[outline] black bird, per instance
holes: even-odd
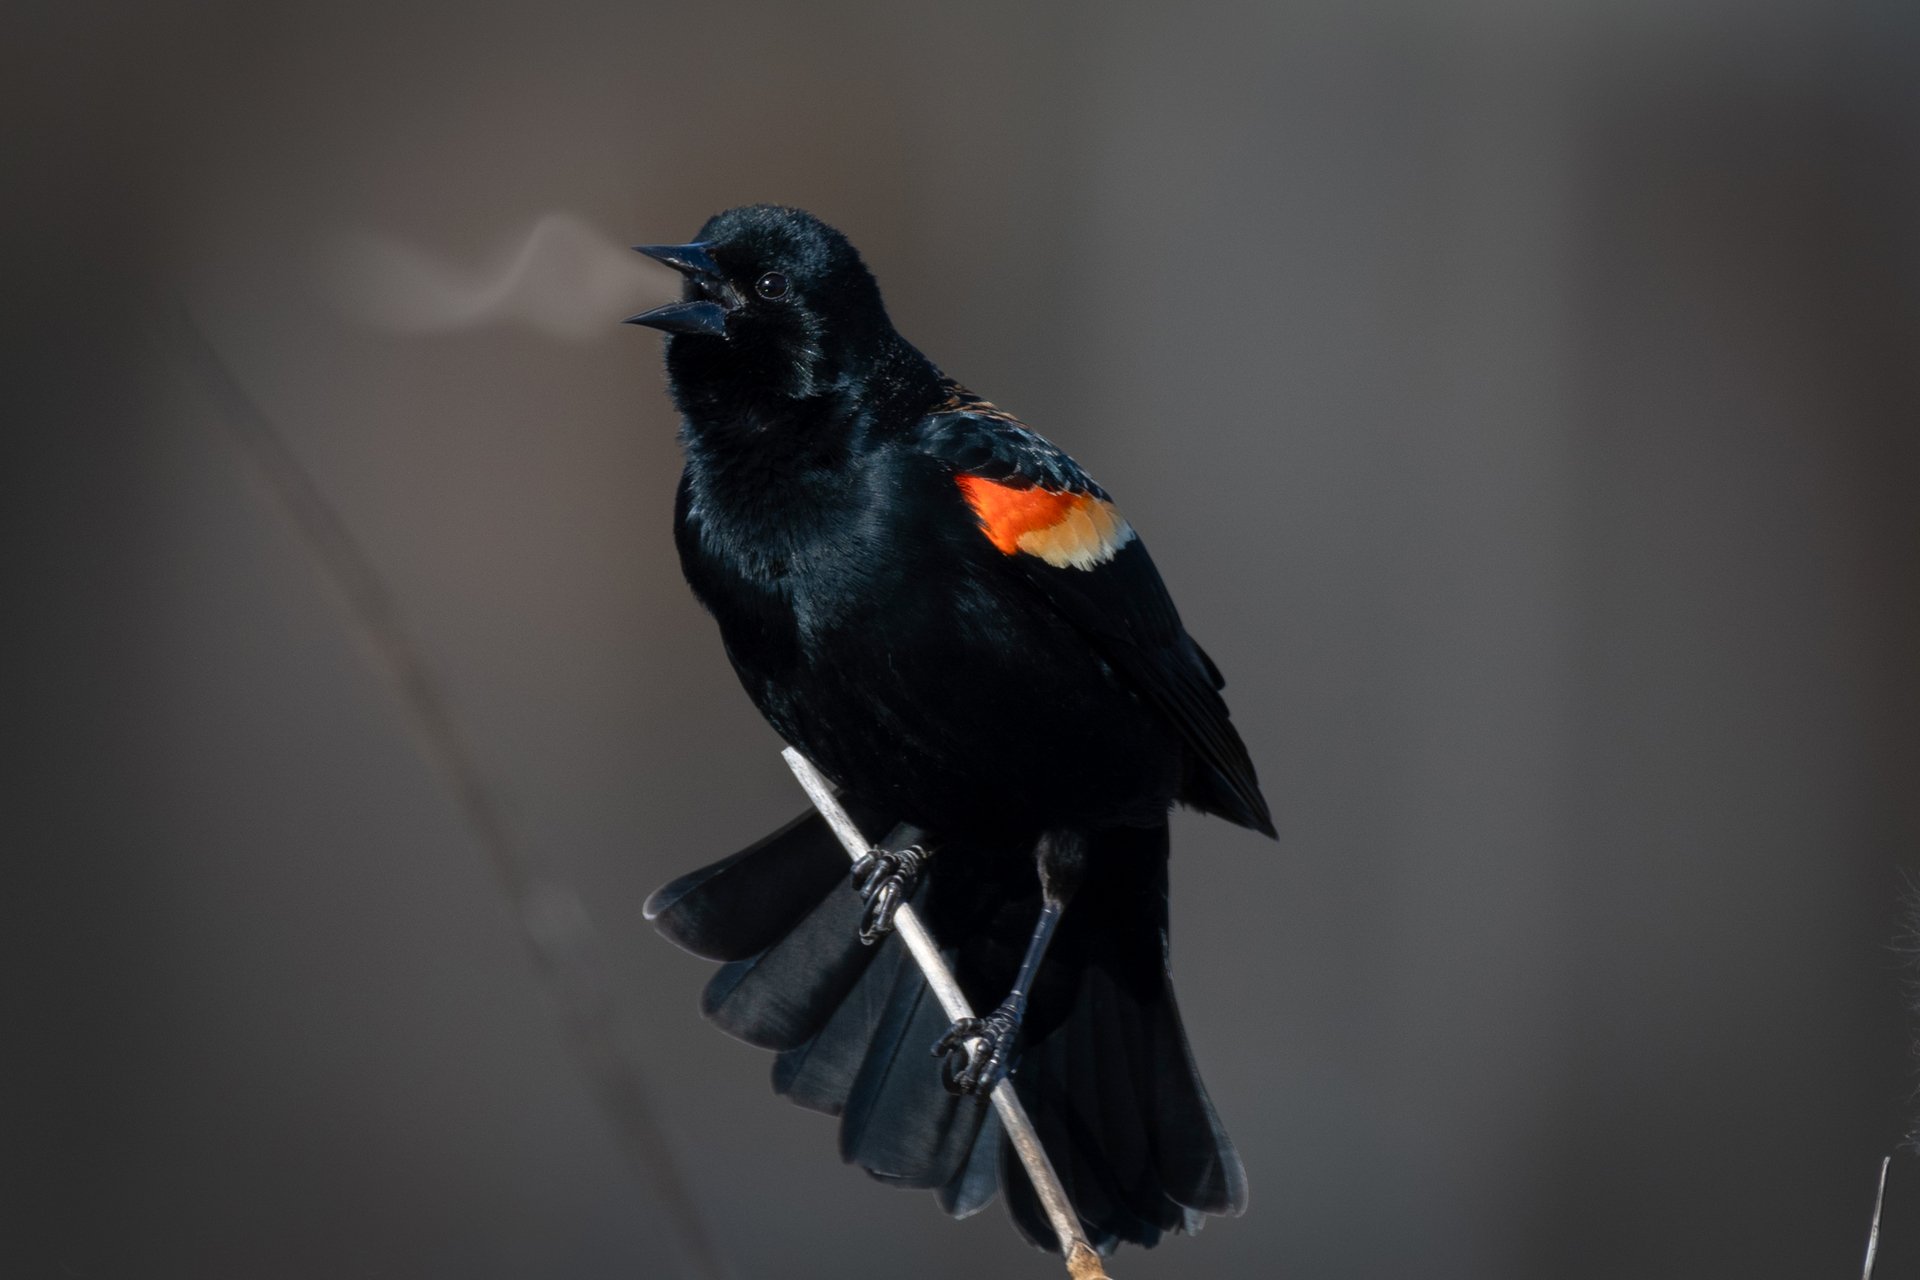
[[[841,1117],[841,1155],[886,1182],[933,1189],[955,1217],[980,1210],[1002,1186],[1019,1229],[1042,1248],[1058,1244],[985,1096],[1008,1071],[1096,1247],[1143,1244],[1244,1208],[1244,1172],[1204,1090],[1177,1014],[1167,962],[1167,812],[1176,801],[1272,836],[1275,832],[1245,747],[1230,722],[1217,667],[1186,633],[1144,545],[1101,488],[1067,455],[1007,413],[958,386],[892,328],[873,277],[841,233],[798,209],[754,205],[715,215],[690,245],[638,247],[685,276],[683,299],[630,319],[667,332],[666,362],[686,457],[674,527],[686,580],[715,619],[736,674],[770,725],[832,779],[866,833],[891,833],[856,869],[811,812],[745,850],[661,888],[646,915],[690,952],[726,963],[706,989],[703,1011],[730,1034],[775,1051],[774,1088],[798,1103]],[[902,945],[886,937],[897,902],[912,899],[982,1018],[951,1028]]]

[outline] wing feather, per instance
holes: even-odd
[[[1071,622],[1119,673],[1178,729],[1201,766],[1182,799],[1272,836],[1275,830],[1250,758],[1219,692],[1224,683],[1213,663],[1184,630],[1173,603],[1144,545],[1101,489],[1072,458],[1016,419],[957,388],[950,406],[922,421],[920,447],[949,468],[982,533],[1003,555],[1007,566]]]

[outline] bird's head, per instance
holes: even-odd
[[[677,397],[696,399],[806,399],[840,389],[868,373],[893,334],[875,281],[843,234],[801,210],[768,205],[735,208],[711,217],[690,244],[636,246],[637,250],[684,275],[683,299],[632,317],[627,321],[668,332],[667,358]]]

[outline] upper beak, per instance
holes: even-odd
[[[724,273],[709,255],[704,243],[696,242],[683,245],[633,245],[634,251],[672,267],[686,275],[707,277],[716,281],[724,278]]]
[[[627,318],[624,323],[644,325],[672,333],[702,334],[725,337],[727,329],[728,308],[710,298],[670,303]],[[723,272],[710,256],[701,242],[682,245],[633,245],[635,251],[674,268],[692,280],[723,296],[730,294]]]

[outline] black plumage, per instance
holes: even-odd
[[[826,825],[811,815],[653,895],[646,912],[671,939],[724,965],[707,987],[703,1011],[729,1033],[775,1051],[774,1088],[797,1103],[841,1117],[841,1155],[890,1183],[934,1189],[949,1213],[975,1213],[1001,1188],[1020,1230],[1046,1248],[1056,1242],[985,1095],[1000,1073],[1010,1072],[1096,1246],[1153,1242],[1244,1206],[1244,1174],[1203,1088],[1180,1024],[1167,965],[1167,809],[1177,801],[1271,835],[1274,829],[1246,750],[1228,717],[1219,670],[1187,634],[1140,538],[1073,459],[1002,410],[957,386],[892,329],[872,277],[841,235],[798,210],[759,206],[718,214],[691,245],[643,249],[687,276],[683,300],[634,319],[669,331],[667,362],[687,459],[676,503],[675,536],[688,583],[715,618],[741,684],[775,729],[835,781],[867,835],[923,833],[934,850],[923,877],[900,876],[976,1009],[995,1013],[971,1030],[988,1048],[953,1051],[946,1067],[927,1051],[949,1028],[919,971],[895,939],[865,946],[859,932],[870,911]]]

